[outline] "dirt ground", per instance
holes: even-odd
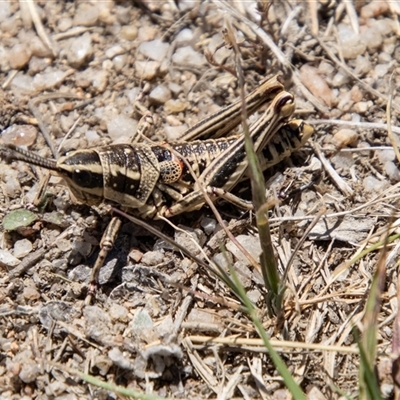
[[[235,52],[223,37],[227,27],[234,32],[240,49],[247,94],[263,80],[279,73],[296,102],[294,118],[306,121],[316,132],[301,150],[265,172],[269,198],[285,193],[270,212],[272,239],[281,273],[296,252],[287,274],[283,313],[277,319],[266,312],[266,290],[260,274],[227,236],[208,207],[172,218],[173,227],[165,221],[147,221],[197,256],[234,266],[272,341],[292,374],[309,399],[340,399],[333,385],[349,396],[358,396],[359,357],[352,330],[355,325],[363,332],[366,300],[381,252],[362,252],[397,231],[400,171],[393,144],[398,145],[400,48],[398,44],[400,7],[395,1],[274,1],[269,2],[181,1],[2,1],[0,5],[0,126],[2,143],[20,145],[47,159],[72,151],[124,142],[133,134],[141,117],[135,105],[139,103],[151,112],[155,125],[148,137],[155,142],[174,141],[190,126],[240,98]],[[99,275],[100,285],[90,303],[85,305],[91,270],[99,253],[99,242],[111,217],[108,203],[97,207],[77,203],[60,177],[50,176],[44,204],[32,206],[46,171],[23,162],[0,163],[0,214],[2,221],[0,259],[0,399],[102,399],[121,398],[100,382],[166,398],[281,399],[290,397],[252,323],[230,290],[213,274],[143,228],[124,219],[117,239]],[[394,398],[391,356],[396,356],[397,278],[398,241],[390,241],[384,261],[385,281],[378,320],[378,353],[376,366],[383,398]],[[258,261],[260,249],[254,215],[221,201],[216,207],[235,237]],[[248,180],[234,188],[238,196],[251,199]],[[391,98],[392,141],[387,126],[386,106]],[[99,381],[90,385],[82,374],[88,374]],[[252,123],[262,114],[262,109],[249,118]]]

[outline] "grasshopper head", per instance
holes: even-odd
[[[33,165],[39,166],[54,172],[65,180],[68,186],[78,201],[86,204],[93,205],[99,204],[103,197],[103,172],[99,157],[95,151],[89,150],[73,152],[66,156],[62,157],[57,161],[41,157],[34,153],[17,147],[12,145],[0,145],[0,153],[7,161],[23,161]]]
[[[78,150],[60,158],[57,162],[56,169],[57,174],[64,178],[69,188],[76,198],[81,202],[91,205],[99,204],[102,201],[104,188],[103,175],[103,170],[98,153],[93,150]]]

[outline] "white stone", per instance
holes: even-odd
[[[366,49],[366,44],[360,39],[359,35],[356,34],[351,27],[345,24],[341,23],[338,27],[338,31],[342,53],[345,59],[352,59],[364,53]]]
[[[137,126],[137,121],[124,115],[118,115],[110,120],[107,125],[108,132],[111,139],[116,140],[121,137],[131,137],[136,130]]]
[[[168,43],[162,42],[159,38],[151,41],[141,43],[139,46],[138,51],[146,57],[150,58],[152,60],[160,62],[165,58],[169,50],[170,46]]]
[[[395,151],[393,149],[390,149],[386,150],[377,150],[376,153],[378,158],[381,163],[384,163],[388,161],[394,161],[396,157],[395,155]]]
[[[355,73],[358,75],[364,75],[371,71],[371,67],[372,69],[371,63],[368,57],[368,56],[357,55],[356,60]]]
[[[260,243],[258,238],[252,236],[246,235],[237,235],[236,239],[250,254],[256,261],[258,261],[262,251]],[[238,248],[233,242],[229,240],[226,245],[227,250],[231,252],[237,260],[241,261],[247,265],[251,264],[247,258]]]
[[[383,40],[382,36],[378,29],[372,27],[365,30],[365,31],[361,33],[360,37],[362,41],[366,46],[369,51],[374,51],[378,49],[382,44]]]
[[[190,46],[186,46],[184,47],[178,48],[172,57],[173,62],[178,65],[182,65],[203,66],[206,62],[205,56],[196,51]]]
[[[62,83],[66,76],[66,72],[59,70],[47,72],[36,74],[33,80],[33,85],[36,90],[39,91],[47,90],[48,89],[59,86]]]
[[[194,38],[194,34],[192,30],[188,28],[184,28],[186,29],[182,29],[177,35],[174,41],[177,47],[190,45],[190,43]]]
[[[33,247],[31,242],[27,239],[23,239],[15,242],[14,247],[14,255],[15,257],[20,259],[24,257],[30,253],[32,251]]]
[[[85,132],[85,136],[88,143],[88,147],[93,147],[97,145],[101,139],[99,134],[94,130],[88,130]]]
[[[12,255],[9,251],[0,249],[0,264],[7,266],[12,268],[16,266],[20,263],[20,260]]]
[[[153,80],[156,75],[160,67],[160,63],[157,61],[135,61],[135,71],[138,78],[146,80]]]
[[[341,70],[339,70],[335,75],[332,80],[332,86],[336,87],[340,87],[339,88],[346,84],[349,80],[349,75],[343,71]]]
[[[384,164],[386,172],[390,180],[396,182],[400,181],[400,172],[395,163],[391,161],[388,161]]]
[[[75,68],[78,68],[82,66],[91,58],[93,49],[92,48],[92,42],[90,33],[86,31],[86,33],[79,37],[72,40],[67,53],[67,58],[70,65]]]
[[[150,92],[149,97],[151,100],[157,103],[164,103],[168,100],[171,99],[171,93],[169,89],[164,85],[161,84],[156,87]]]
[[[107,58],[111,59],[118,55],[120,55],[126,53],[125,49],[120,45],[118,44],[111,47],[106,50],[105,54]]]
[[[387,75],[389,70],[389,64],[377,64],[374,69],[376,77],[381,78]]]
[[[389,184],[387,181],[382,181],[372,176],[368,176],[363,180],[363,184],[365,191],[369,192],[373,192],[374,194],[378,194],[382,192]]]
[[[6,20],[11,14],[11,6],[9,0],[3,0],[1,1],[0,14],[0,23]]]

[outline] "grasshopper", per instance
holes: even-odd
[[[244,135],[235,135],[223,137],[238,125],[241,119],[241,100],[209,116],[184,132],[179,141],[174,143],[139,143],[141,134],[134,135],[131,144],[119,144],[72,152],[58,160],[45,159],[31,152],[9,145],[1,145],[0,152],[8,160],[20,160],[52,171],[63,178],[78,201],[91,205],[95,205],[105,201],[117,204],[127,209],[136,210],[141,217],[172,217],[184,212],[200,209],[205,203],[202,188],[206,189],[212,200],[223,197],[244,208],[248,208],[245,202],[229,193],[245,174],[248,166],[244,145]],[[295,109],[293,96],[284,90],[277,76],[263,83],[245,98],[248,115],[252,113],[265,103],[269,106],[261,117],[250,126],[249,131],[256,152],[259,156],[263,170],[282,160],[303,145],[313,133],[313,129],[303,121],[295,120],[288,122]],[[114,216],[101,241],[101,250],[92,275],[93,280],[97,280],[97,273],[113,243],[120,226],[120,220]]]

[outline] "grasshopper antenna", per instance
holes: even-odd
[[[55,160],[41,157],[34,153],[15,146],[10,144],[4,144],[0,146],[0,154],[7,162],[16,161],[22,161],[41,167],[54,171],[58,172],[59,169]]]

